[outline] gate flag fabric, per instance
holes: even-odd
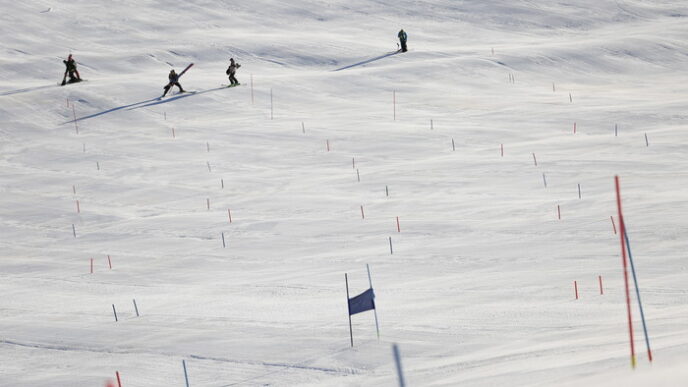
[[[375,310],[374,296],[374,292],[372,288],[371,288],[358,295],[348,300],[349,304],[349,314],[352,315],[370,310]]]

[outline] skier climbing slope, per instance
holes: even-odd
[[[173,86],[178,86],[180,93],[186,92],[178,81],[180,77],[184,75],[193,65],[191,62],[181,73],[177,74],[173,68],[168,75],[168,80],[169,80],[168,84],[164,88],[164,92],[162,96],[163,98]]]

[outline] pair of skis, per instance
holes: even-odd
[[[72,84],[83,82],[87,81],[84,79],[77,79],[79,80],[71,81],[64,81],[63,79],[62,83],[58,83],[59,86],[66,86]]]

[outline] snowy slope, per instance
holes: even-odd
[[[185,385],[181,361],[186,360],[190,386],[396,386],[391,343],[399,343],[408,386],[647,386],[678,386],[688,381],[688,271],[686,267],[688,202],[686,84],[688,6],[679,1],[330,1],[222,1],[0,2],[0,293],[0,386],[102,386],[119,371],[123,386]],[[620,175],[624,210],[655,360],[648,363],[637,306],[633,310],[638,368],[631,372],[620,247],[609,216],[617,220],[613,176]],[[344,281],[347,272],[352,295],[367,289],[366,262],[371,267],[382,334],[377,341],[372,312],[352,316],[355,347],[350,349]],[[195,63],[180,83],[195,92],[157,100],[171,66],[178,70]],[[85,83],[58,88],[64,57],[73,52]],[[229,56],[238,59],[240,88],[221,89]],[[394,55],[399,28],[408,31],[410,52]],[[573,280],[578,282],[580,300],[574,300]],[[599,295],[598,275],[604,280],[604,295]]]

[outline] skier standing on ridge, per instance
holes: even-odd
[[[76,67],[76,63],[71,54],[69,54],[67,60],[63,60],[64,65],[65,63],[66,68],[61,85],[63,86],[67,83],[66,80],[68,74],[69,76],[69,83],[73,83],[81,81],[80,75]]]
[[[164,88],[164,92],[162,96],[164,97],[173,86],[177,86],[179,89],[180,94],[185,92],[185,91],[179,83],[178,80],[179,77],[173,68],[168,75],[169,82]]]
[[[401,29],[398,34],[398,37],[400,41],[401,47],[401,52],[407,52],[407,45],[406,47],[407,36],[406,32],[402,29]]]
[[[227,70],[226,69],[226,73],[229,77],[230,84],[229,87],[235,86],[239,85],[239,83],[235,76],[236,71],[241,65],[235,62],[233,58],[230,58],[230,64]]]

